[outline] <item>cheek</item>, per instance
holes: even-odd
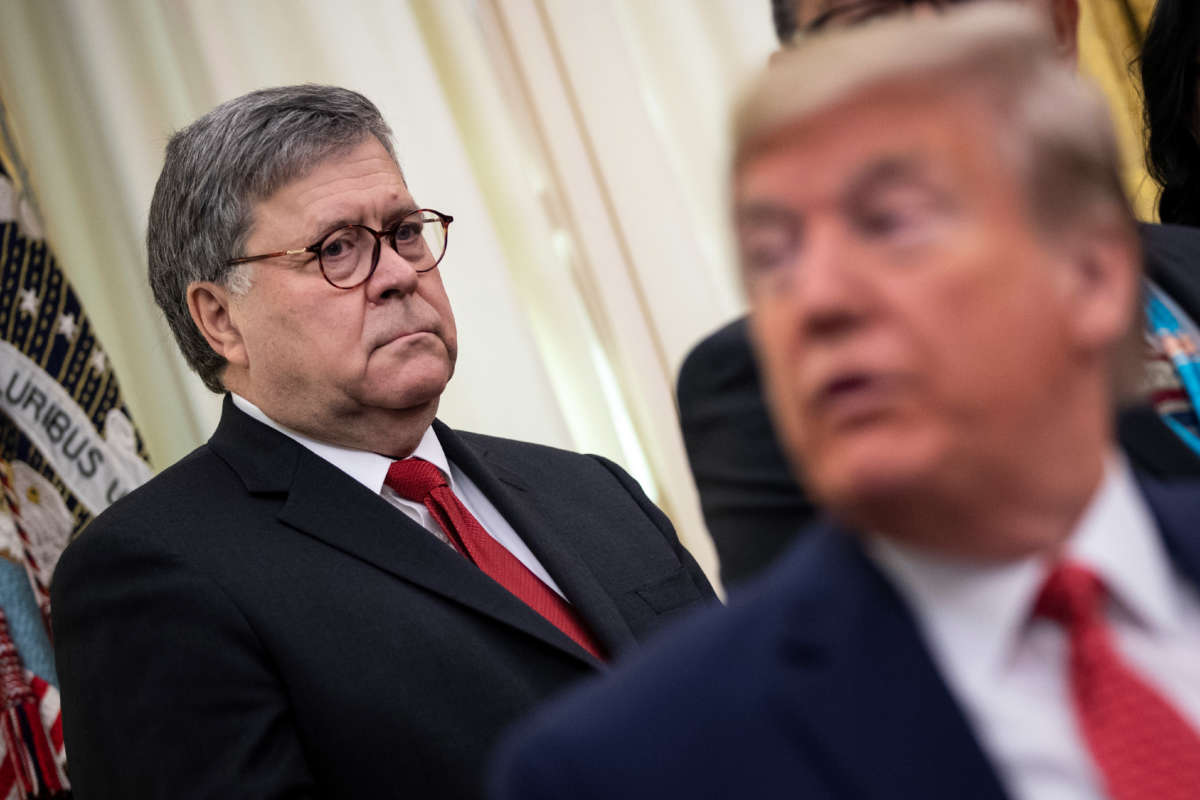
[[[801,422],[803,414],[800,387],[801,352],[795,340],[793,316],[783,303],[765,301],[756,305],[750,320],[750,334],[760,365],[762,376],[762,390],[780,437],[790,445],[796,445],[804,428]]]
[[[920,361],[934,410],[952,419],[986,415],[1012,405],[999,398],[1012,398],[1031,382],[1042,382],[1040,375],[1056,363],[1057,345],[1061,338],[1054,328],[1055,308],[1048,301],[1049,288],[1038,281],[986,280],[977,278],[945,283],[923,304],[909,308],[908,320],[914,354]]]
[[[456,338],[456,328],[451,303],[440,276],[436,270],[421,276],[422,282],[419,286],[418,293],[421,299],[435,311],[441,323],[446,338],[452,340]]]
[[[361,303],[339,303],[336,298],[331,301],[296,303],[280,309],[275,320],[273,345],[276,351],[288,351],[290,362],[312,364],[332,374],[356,369],[364,356]]]
[[[450,357],[452,361],[456,358],[457,352],[457,330],[455,321],[448,302],[447,300],[444,307],[438,310],[443,322],[443,340],[449,352]]]

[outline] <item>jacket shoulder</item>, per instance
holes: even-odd
[[[561,490],[572,482],[596,480],[608,483],[614,476],[628,489],[633,480],[623,468],[603,456],[581,453],[553,446],[478,433],[453,430],[452,434],[475,455],[479,456],[491,467],[509,471],[513,475],[535,482],[554,486]],[[453,460],[452,447],[447,449],[447,455]]]
[[[621,669],[596,682],[590,694],[581,694],[574,705],[577,711],[586,709],[589,717],[613,721],[625,712],[636,717],[650,707],[685,714],[724,714],[757,701],[764,672],[778,656],[780,646],[812,622],[838,616],[846,587],[840,584],[846,573],[836,538],[847,535],[823,523],[814,526],[797,546],[769,572],[736,595],[728,606],[714,605],[701,610],[656,640]],[[710,709],[693,709],[696,696],[704,696]],[[563,713],[561,720],[579,720],[572,713]]]
[[[574,451],[554,446],[480,433],[453,429],[453,433],[477,452],[483,454],[513,455],[535,459],[546,459],[572,461],[589,458],[584,455]]]
[[[821,548],[802,546],[727,607],[713,606],[696,613],[653,642],[617,669],[535,714],[509,737],[497,756],[493,780],[499,799],[557,797],[569,785],[585,787],[579,797],[639,797],[676,796],[684,785],[697,787],[702,797],[740,796],[747,786],[719,784],[738,773],[721,765],[763,763],[787,772],[802,783],[803,771],[792,771],[800,754],[796,748],[772,749],[781,739],[770,731],[778,724],[777,697],[786,651],[793,632],[816,615],[837,615],[836,609],[822,606],[822,591],[808,580],[820,568]],[[814,541],[823,534],[813,530]]]
[[[97,516],[85,531],[101,530],[118,523],[127,523],[155,518],[159,512],[171,514],[177,518],[193,505],[208,506],[231,488],[241,485],[230,468],[205,443],[115,502]]]
[[[109,561],[117,552],[154,550],[170,558],[182,557],[190,551],[218,546],[220,538],[236,530],[250,500],[238,476],[207,445],[203,445],[115,502],[95,517],[65,549],[55,570],[55,583],[59,583],[60,575],[74,574],[75,567],[87,570],[86,565]]]
[[[703,399],[713,392],[730,390],[748,386],[757,391],[758,379],[757,365],[748,337],[747,318],[743,316],[713,332],[696,344],[683,361],[678,374],[677,391],[681,408],[686,409],[693,397]]]

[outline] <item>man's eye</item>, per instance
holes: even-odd
[[[758,274],[779,269],[786,265],[792,255],[795,244],[791,232],[782,226],[767,225],[745,227],[740,233],[740,248],[743,267],[749,274]]]
[[[927,226],[929,215],[916,208],[889,208],[868,210],[861,214],[858,220],[858,226],[865,235],[874,239],[882,239],[892,243],[902,243],[921,234]]]
[[[903,227],[906,221],[904,214],[889,211],[874,211],[864,215],[861,221],[861,226],[864,231],[874,235],[886,235]]]
[[[422,222],[408,222],[397,225],[394,235],[396,243],[407,243],[412,242],[420,238],[422,230]]]
[[[760,274],[780,269],[788,263],[789,249],[778,244],[763,242],[742,247],[742,260],[744,268],[749,274]]]
[[[336,234],[325,241],[320,252],[322,260],[336,260],[345,258],[353,254],[356,246],[356,237],[350,232]]]

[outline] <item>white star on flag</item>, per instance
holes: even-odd
[[[75,333],[76,329],[76,320],[72,314],[67,313],[60,316],[58,322],[57,332],[62,335],[68,338],[72,337]]]
[[[106,355],[102,350],[97,347],[93,351],[89,359],[89,363],[91,367],[95,372],[100,373],[104,372],[106,365]]]
[[[39,300],[38,294],[35,289],[30,288],[20,291],[21,296],[20,307],[21,311],[27,314],[34,315],[38,312]]]

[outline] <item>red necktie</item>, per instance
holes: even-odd
[[[1194,800],[1200,796],[1200,736],[1174,707],[1125,663],[1115,648],[1102,612],[1107,592],[1098,577],[1085,567],[1063,563],[1053,569],[1041,591],[1035,612],[1063,624],[1070,639],[1069,677],[1076,717],[1085,740],[1114,800]]]
[[[604,661],[603,651],[571,606],[490,535],[451,490],[440,469],[430,462],[415,458],[392,462],[384,483],[403,498],[424,504],[456,549],[507,590],[545,618],[596,658]]]

